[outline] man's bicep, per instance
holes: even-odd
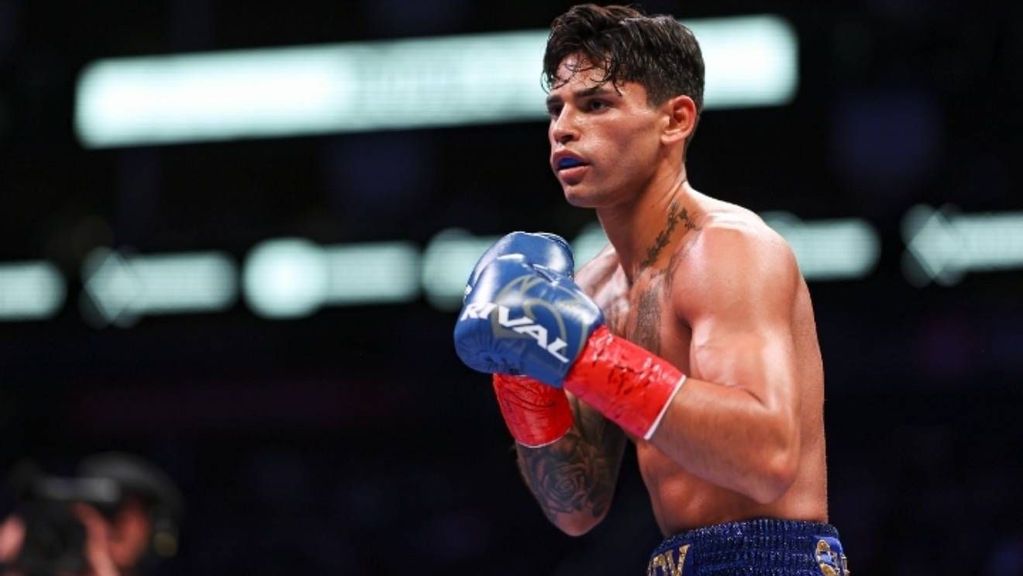
[[[779,402],[787,404],[795,399],[796,371],[795,354],[790,331],[779,327],[773,329],[768,327],[738,331],[707,327],[698,343],[695,335],[698,329],[694,327],[694,342],[690,350],[690,376],[719,385],[744,389],[762,403],[777,406]]]
[[[707,269],[696,281],[680,282],[681,288],[673,295],[676,314],[691,327],[690,368],[691,376],[726,386],[740,386],[761,398],[765,386],[773,382],[790,383],[794,374],[795,354],[792,330],[793,306],[798,279],[794,258],[787,246],[754,243],[742,235],[726,234],[704,246]]]

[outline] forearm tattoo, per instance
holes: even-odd
[[[610,506],[624,445],[624,437],[621,431],[598,415],[596,417],[583,415],[565,437],[552,445],[540,448],[519,448],[519,464],[524,478],[546,515],[554,522],[559,514],[589,513],[595,517],[602,517]]]

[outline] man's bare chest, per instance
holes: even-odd
[[[656,355],[669,360],[682,370],[687,369],[691,334],[688,324],[674,313],[671,304],[670,286],[665,282],[665,274],[654,272],[640,277],[631,287],[621,285],[615,295],[607,300],[603,307],[607,323],[612,332],[641,346]]]

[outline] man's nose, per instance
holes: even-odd
[[[553,141],[560,144],[565,144],[578,138],[578,129],[575,123],[573,114],[567,108],[562,110],[556,118],[552,120],[551,135]]]

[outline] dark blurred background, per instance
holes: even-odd
[[[325,307],[305,318],[271,320],[253,313],[242,299],[218,313],[147,315],[127,328],[90,323],[81,309],[84,257],[97,246],[140,255],[218,249],[242,263],[252,247],[269,238],[300,237],[321,245],[402,240],[423,248],[444,228],[459,227],[479,236],[542,229],[573,237],[594,220],[592,214],[567,207],[548,168],[544,121],[124,148],[85,149],[73,130],[75,82],[85,64],[101,58],[545,28],[569,2],[490,3],[455,0],[263,3],[203,0],[72,2],[0,0],[0,262],[49,261],[67,281],[66,303],[49,319],[0,322],[0,465],[31,458],[55,473],[70,472],[80,457],[107,448],[135,452],[160,465],[179,483],[188,504],[179,556],[160,568],[161,574],[640,574],[658,535],[634,461],[627,460],[611,514],[594,532],[574,540],[549,526],[518,477],[511,446],[485,377],[462,367],[449,344],[454,315],[420,297],[409,303]],[[698,190],[761,211],[787,210],[805,220],[860,218],[874,226],[882,243],[879,262],[864,278],[811,282],[826,372],[831,520],[842,532],[854,574],[1023,574],[1021,424],[1023,364],[1023,273],[1018,269],[967,274],[952,284],[909,282],[904,271],[903,217],[915,205],[955,205],[962,214],[1023,211],[1020,152],[1023,120],[1023,18],[1006,2],[879,0],[846,4],[693,0],[643,2],[644,9],[687,19],[769,13],[788,19],[799,37],[799,90],[788,105],[707,111],[689,154],[690,180]]]

